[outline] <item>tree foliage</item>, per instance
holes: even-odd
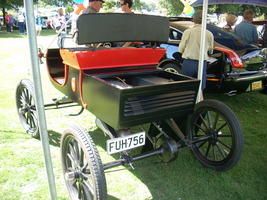
[[[12,9],[16,9],[21,6],[23,6],[23,1],[21,0],[1,0],[0,3],[0,7],[3,9],[7,9],[5,10]]]
[[[168,11],[168,15],[171,16],[177,16],[181,14],[184,8],[183,2],[182,4],[181,1],[177,0],[159,0],[159,3],[162,8],[166,8]]]
[[[211,13],[222,14],[229,13],[237,15],[242,15],[245,10],[249,9],[253,10],[256,14],[256,16],[261,16],[267,12],[267,7],[262,7],[253,5],[241,4],[218,4],[214,5],[208,5],[208,13],[213,14]],[[160,8],[167,8],[169,16],[176,16],[180,15],[183,11],[184,7],[180,0],[154,0],[159,2]],[[41,6],[45,5],[61,7],[71,7],[74,2],[73,0],[33,0],[36,5],[37,1]],[[0,6],[2,9],[3,15],[5,10],[17,9],[19,7],[23,6],[23,0],[0,0]],[[135,0],[132,9],[135,10],[142,11],[143,8],[149,11],[156,9],[156,5],[154,2],[149,4],[144,3],[142,0]],[[120,0],[105,0],[104,9],[108,11],[115,7],[119,7]],[[194,8],[197,10],[203,8],[200,6]]]
[[[73,0],[41,0],[44,4],[52,6],[61,7],[66,7],[70,6],[74,3]]]
[[[0,7],[2,11],[2,14],[4,17],[5,18],[5,14],[6,10],[10,10],[13,9],[17,10],[19,8],[17,7],[22,7],[24,3],[23,0],[1,0],[0,3]],[[35,3],[38,0],[34,0]],[[5,21],[4,19],[4,24],[5,22]]]
[[[224,14],[226,13],[238,15],[242,15],[244,11],[249,9],[253,10],[256,14],[256,16],[260,16],[264,15],[267,11],[267,7],[258,6],[245,4],[218,4],[214,5],[209,5],[208,8],[208,13],[210,14],[214,13],[219,14]],[[183,10],[184,6],[179,0],[159,0],[160,6],[163,8],[167,8],[168,10],[168,15],[171,16],[177,16],[181,14]],[[202,6],[198,6],[200,7],[195,7],[195,10],[202,9]]]
[[[237,15],[243,15],[244,11],[247,10],[252,10],[255,12],[256,16],[261,16],[267,12],[267,8],[265,7],[252,5],[244,4],[217,4],[215,5],[209,5],[208,8],[208,13],[225,14],[225,13]],[[202,7],[196,7],[196,9],[202,9]]]

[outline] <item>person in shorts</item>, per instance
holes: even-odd
[[[38,14],[36,18],[36,35],[39,36],[40,36],[42,30],[43,18],[42,19],[41,14],[39,11]]]

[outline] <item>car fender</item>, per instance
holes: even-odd
[[[174,59],[164,58],[166,59],[162,59],[159,63],[157,67],[158,68],[162,69],[169,64],[174,65],[175,65],[179,68],[181,69],[182,65],[180,62]],[[178,70],[173,70],[176,71]]]

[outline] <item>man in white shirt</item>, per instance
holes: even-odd
[[[19,13],[18,19],[18,23],[20,34],[25,34],[24,26],[25,24],[25,19],[22,13]]]

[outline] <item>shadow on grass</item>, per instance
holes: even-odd
[[[56,132],[52,130],[48,130],[48,134],[49,140],[50,145],[52,145],[56,147],[60,147],[60,143],[61,133]]]
[[[105,173],[121,173],[120,170],[127,170],[133,174],[136,178],[146,186],[150,193],[153,199],[174,199],[175,193],[178,193],[174,189],[178,186],[173,184],[176,180],[176,178],[180,176],[180,174],[184,173],[183,170],[188,170],[190,163],[186,163],[182,164],[188,166],[181,170],[175,162],[179,161],[175,161],[168,163],[162,163],[160,159],[156,156],[152,156],[141,160],[135,161],[133,165],[135,169],[131,169],[129,165],[125,165],[117,166],[120,168],[111,168],[106,170]],[[101,129],[97,129],[89,132],[89,133],[96,145],[102,148],[102,149],[106,149],[106,141],[110,137],[105,137]],[[131,150],[132,156],[140,154],[142,150],[142,146],[132,151]],[[110,155],[115,159],[119,159],[119,153]],[[184,158],[195,162],[191,155]],[[118,177],[118,181],[127,181],[127,178],[120,180]],[[118,198],[113,197],[107,199],[116,199]],[[129,182],[125,182],[125,184],[130,184]],[[107,162],[103,162],[104,165]],[[185,151],[184,149],[180,151]]]
[[[134,170],[130,169],[129,172],[145,185],[149,192],[152,199],[159,199],[163,200],[172,199],[217,199],[216,196],[222,199],[244,199],[244,188],[246,188],[248,178],[246,177],[254,170],[263,177],[266,175],[258,163],[265,158],[257,159],[257,165],[251,164],[250,159],[248,154],[254,155],[253,160],[257,152],[251,148],[254,144],[251,146],[239,164],[230,171],[222,173],[205,168],[188,152],[182,155],[179,155],[175,161],[168,163],[160,163],[154,166],[154,163],[160,162],[159,158],[156,156],[134,162]],[[255,117],[263,113],[266,107],[264,99],[265,95],[255,93],[240,94],[236,96],[230,97],[224,95],[206,94],[206,98],[214,98],[222,101],[235,110],[239,119],[246,128],[244,129],[253,128],[250,121],[252,119],[247,119],[250,112]],[[99,128],[89,132],[89,133],[96,145],[105,150],[107,138]],[[122,177],[118,174],[122,172],[112,169],[106,171],[115,171],[110,173],[117,173],[113,176],[115,182],[120,182],[132,188],[138,188],[128,181],[127,177]],[[49,133],[50,144],[59,147],[61,134],[50,130]],[[255,194],[264,191],[264,184],[252,190]],[[260,138],[259,135],[262,131],[255,130],[257,137],[253,136],[253,141]],[[112,159],[119,159],[119,154],[111,154]],[[264,178],[257,179],[250,178],[254,184]],[[131,195],[135,191],[130,189],[126,191]],[[262,118],[266,119],[265,117],[257,118],[257,122],[263,124],[263,121],[258,122]],[[111,200],[115,200],[118,198],[111,196],[107,198]],[[247,144],[248,146],[251,132],[249,136],[247,133]],[[188,149],[179,149],[180,154]],[[258,101],[262,103],[256,107],[254,105]],[[107,163],[111,158],[109,157],[102,163]],[[110,185],[112,189],[118,185]],[[258,152],[262,152],[262,145]],[[124,170],[124,165],[119,168]],[[262,127],[257,125],[257,128]],[[264,141],[263,137],[261,140]]]
[[[240,173],[244,174],[244,171],[240,170],[240,167],[235,168],[228,172],[222,173],[211,170],[203,167],[197,160],[193,158],[189,151],[183,155],[179,155],[175,162],[155,164],[160,162],[159,158],[156,156],[134,162],[135,170],[129,169],[128,171],[147,187],[152,199],[159,199],[163,200],[172,199],[215,199],[214,196],[218,195],[222,199],[245,199],[241,196],[243,191],[237,189],[240,188],[245,187],[243,181],[248,179],[236,178],[236,174]],[[261,110],[261,108],[253,108],[253,104],[257,100],[256,97],[260,98],[259,102],[263,102],[263,95],[252,93],[247,94],[241,94],[237,96],[229,97],[224,95],[206,94],[206,98],[217,98],[224,102],[234,109],[237,107],[236,112],[244,122],[247,117],[244,115],[244,111],[240,112],[240,104],[242,109],[246,108],[246,104],[250,103],[248,107],[252,109],[245,112],[252,113],[256,109]],[[95,129],[95,130],[88,132],[97,146],[105,150],[107,137],[104,136],[103,132],[99,129]],[[50,144],[59,148],[61,134],[55,131],[49,130],[49,136]],[[122,172],[112,169],[106,170],[112,173],[117,173],[112,177],[118,182],[132,186],[127,177],[123,177],[123,180],[118,174]],[[117,200],[121,198],[108,195],[108,200]],[[119,159],[119,154],[111,154],[113,159]],[[186,149],[179,149],[179,153],[188,150]],[[134,191],[130,189],[128,190],[129,195]],[[115,185],[108,185],[111,187],[117,187],[116,183]],[[139,149],[132,152],[136,154]],[[119,168],[124,170],[124,165]],[[213,195],[211,191],[214,191],[217,190]],[[139,186],[134,186],[130,188],[136,188]],[[104,163],[108,162],[106,159]]]

